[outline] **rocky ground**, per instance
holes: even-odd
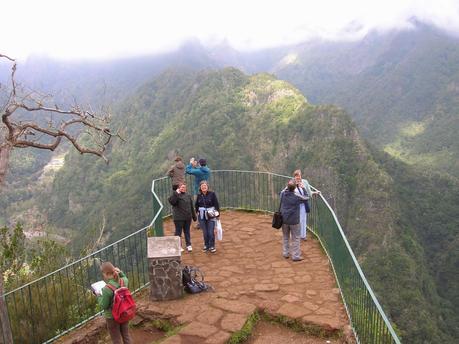
[[[258,322],[248,343],[340,343],[353,341],[348,319],[328,260],[317,240],[310,238],[302,243],[303,261],[295,262],[284,258],[281,253],[281,232],[271,228],[271,216],[262,214],[229,211],[222,213],[223,240],[217,243],[217,253],[202,252],[202,234],[200,230],[192,229],[193,252],[182,254],[182,263],[199,267],[204,273],[206,282],[212,285],[214,291],[186,296],[178,300],[159,302],[148,302],[146,291],[137,300],[139,308],[138,317],[131,323],[135,343],[153,343],[159,340],[164,344],[179,343],[226,343],[231,337],[240,333],[249,318],[254,319],[254,314],[263,319],[269,318],[271,322]],[[103,343],[107,341],[103,319],[98,319],[64,338],[62,343]],[[153,329],[158,318],[176,328],[166,334]],[[272,322],[286,323],[291,327],[302,328],[302,333],[296,332],[284,326],[278,325]],[[172,234],[173,223],[165,222],[166,234]]]

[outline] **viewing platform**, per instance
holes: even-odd
[[[164,177],[152,180],[153,213],[143,215],[149,218],[153,214],[150,224],[117,241],[40,278],[1,295],[6,305],[8,321],[0,327],[7,330],[0,334],[0,343],[49,343],[57,341],[65,343],[104,343],[105,323],[89,286],[100,279],[100,263],[108,260],[123,270],[129,279],[129,288],[135,294],[138,305],[138,316],[131,323],[134,343],[151,343],[159,339],[163,343],[242,343],[259,319],[283,324],[301,331],[290,343],[344,343],[401,343],[364,275],[334,212],[321,193],[309,199],[311,211],[308,215],[308,240],[300,244],[304,260],[295,262],[282,256],[282,233],[271,226],[272,213],[279,208],[279,193],[285,186],[290,177],[267,172],[213,170],[209,185],[216,192],[222,210],[223,240],[217,242],[217,253],[202,252],[202,231],[192,230],[193,253],[182,252],[182,265],[195,265],[204,272],[206,280],[215,290],[191,295],[172,301],[148,301],[149,277],[147,239],[152,236],[172,235],[171,207],[167,200],[172,191],[170,178]],[[291,335],[285,333],[276,337],[277,330],[263,325],[258,336],[248,340],[248,344],[275,343],[289,343],[283,340]],[[187,176],[187,185],[193,184],[191,178]]]
[[[193,253],[182,252],[182,264],[196,266],[204,273],[206,283],[210,284],[215,290],[192,295],[173,301],[150,302],[144,297],[138,301],[140,307],[139,314],[143,321],[166,318],[174,324],[183,326],[177,333],[161,343],[227,343],[232,335],[242,330],[249,318],[256,312],[284,321],[293,321],[303,325],[306,331],[298,334],[299,338],[304,338],[304,343],[346,343],[355,343],[349,321],[330,264],[319,243],[310,232],[308,240],[302,242],[301,247],[305,259],[297,263],[282,257],[282,238],[281,231],[271,228],[271,215],[259,213],[236,211],[226,211],[221,214],[222,226],[224,230],[222,241],[217,241],[217,252],[213,254],[202,252],[203,242],[201,230],[192,229]],[[89,324],[65,337],[61,343],[88,343],[88,331],[95,337],[108,335],[102,323],[97,334],[97,325]],[[173,222],[167,220],[164,225],[165,235],[173,235]],[[273,344],[272,340],[268,340],[270,333],[263,333],[262,338]]]

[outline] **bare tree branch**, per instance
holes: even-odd
[[[113,137],[121,138],[118,132],[114,133],[108,127],[111,117],[110,112],[99,114],[90,107],[84,110],[74,99],[74,105],[68,108],[63,108],[51,102],[52,98],[49,94],[40,93],[23,87],[16,81],[17,60],[0,53],[0,59],[5,59],[12,62],[10,77],[10,85],[5,89],[7,93],[6,102],[0,109],[1,122],[0,127],[0,158],[0,174],[0,187],[3,183],[8,166],[8,160],[12,149],[30,147],[54,151],[64,140],[69,142],[74,148],[82,154],[92,154],[100,157],[108,163],[105,153]],[[24,120],[24,114],[34,114],[32,119]],[[80,139],[81,133],[86,135],[85,141]]]
[[[0,53],[0,58],[5,58],[11,61],[11,62],[15,62],[15,59],[11,58],[6,55]]]

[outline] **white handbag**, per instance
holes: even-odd
[[[216,239],[220,241],[222,240],[223,233],[222,224],[221,226],[221,222],[222,221],[218,220],[216,222]]]

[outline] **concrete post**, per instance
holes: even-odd
[[[150,289],[150,300],[157,301],[170,300],[180,298],[183,294],[181,257],[181,249],[180,238],[177,236],[165,236],[161,237],[148,237],[148,257],[149,267]]]

